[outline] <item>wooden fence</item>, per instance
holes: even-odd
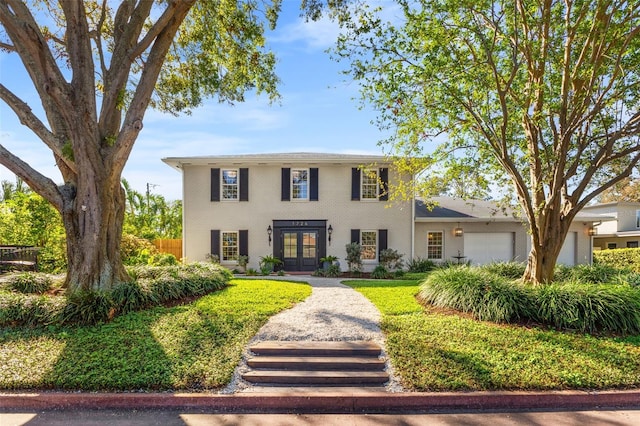
[[[182,257],[182,239],[156,239],[153,243],[159,252],[164,253],[168,253],[173,254],[179,261]]]

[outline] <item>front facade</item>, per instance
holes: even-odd
[[[407,256],[411,254],[412,202],[396,202],[390,209],[386,189],[389,182],[402,178],[391,169],[382,156],[368,156],[300,153],[179,158],[165,158],[165,162],[183,173],[183,256],[190,261],[205,260],[208,255],[217,255],[223,265],[234,268],[239,255],[249,255],[249,268],[258,268],[261,257],[274,256],[282,260],[286,271],[315,271],[320,265],[320,259],[330,255],[338,257],[343,270],[347,270],[345,245],[353,241],[359,242],[363,248],[363,271],[370,271],[377,265],[380,251],[390,247]]]
[[[640,202],[613,202],[611,203],[604,203],[586,207],[582,210],[593,215],[601,215],[606,218],[611,218],[614,220],[603,221],[596,226],[596,234],[594,237],[594,249],[638,248],[640,241]]]
[[[458,200],[444,197],[435,199],[438,207],[428,210],[420,200],[388,202],[387,188],[401,179],[410,180],[411,176],[400,176],[383,156],[376,156],[305,153],[166,158],[162,160],[183,173],[183,257],[189,261],[205,260],[210,255],[217,256],[222,264],[232,269],[236,267],[238,256],[249,256],[248,268],[258,269],[261,257],[273,256],[281,260],[285,271],[313,271],[319,268],[323,257],[336,256],[343,271],[348,269],[345,246],[351,242],[359,242],[363,249],[363,271],[370,272],[379,264],[379,253],[386,248],[397,250],[407,260],[419,258],[440,262],[448,261],[481,264],[496,261],[526,261],[531,245],[526,225],[511,212],[501,210],[493,202]],[[591,262],[593,241],[589,231],[600,216],[581,214],[573,223],[557,262],[568,265]]]

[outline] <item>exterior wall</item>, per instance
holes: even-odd
[[[184,218],[183,239],[184,255],[188,261],[204,260],[211,251],[210,230],[233,231],[248,230],[249,267],[257,269],[260,257],[274,254],[274,241],[269,244],[267,230],[276,221],[287,221],[298,222],[324,220],[333,228],[330,243],[326,240],[326,255],[338,256],[343,271],[347,269],[345,245],[351,240],[351,229],[370,230],[388,229],[388,246],[410,258],[412,222],[411,202],[390,205],[383,201],[351,201],[351,168],[359,164],[344,165],[296,163],[279,165],[271,164],[245,165],[231,162],[196,166],[184,164],[183,168],[184,190]],[[211,179],[211,168],[235,168],[248,167],[249,171],[248,201],[210,201]],[[319,169],[318,184],[318,201],[281,201],[281,167],[304,168],[315,167]],[[377,263],[364,264],[364,271],[371,271]],[[392,181],[398,178],[390,169],[388,178]]]
[[[465,256],[464,238],[454,236],[454,228],[459,227],[463,228],[464,233],[495,233],[510,232],[514,234],[513,260],[523,262],[527,260],[531,245],[527,227],[523,224],[516,222],[474,222],[461,222],[457,223],[447,222],[420,222],[416,223],[414,252],[416,257],[427,258],[427,232],[434,231],[443,231],[444,261],[456,261],[454,256],[461,255]],[[575,260],[576,264],[591,264],[591,258],[592,238],[588,234],[588,229],[590,225],[575,221],[571,226],[569,232],[576,232]]]
[[[627,243],[629,242],[638,244],[640,241],[640,236],[630,237],[616,237],[613,236],[609,237],[594,237],[594,249],[599,250],[603,250],[608,249],[610,244],[615,244],[617,249],[622,248],[627,248]]]
[[[527,233],[522,224],[514,222],[463,222],[458,223],[452,222],[416,222],[414,257],[427,258],[427,233],[434,231],[443,231],[443,247],[444,245],[443,261],[456,261],[455,256],[460,255],[465,256],[464,243],[464,238],[454,236],[454,228],[461,227],[464,233],[480,233],[511,232],[515,234],[514,243],[514,251],[515,260],[522,261],[526,261],[527,252]]]

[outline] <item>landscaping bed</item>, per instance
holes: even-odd
[[[595,335],[573,331],[561,331],[533,325],[509,324],[480,321],[467,314],[451,309],[435,308],[429,305],[421,305],[416,298],[420,290],[420,280],[372,281],[345,281],[371,300],[382,313],[381,327],[387,338],[386,347],[395,371],[400,377],[405,388],[416,391],[520,390],[601,389],[626,389],[640,387],[640,335],[617,336],[609,334]]]
[[[185,305],[170,307],[159,306],[118,316],[106,323],[88,326],[70,325],[53,325],[41,327],[17,326],[0,326],[0,389],[9,390],[50,389],[96,391],[203,390],[219,389],[227,385],[247,343],[270,316],[306,298],[311,292],[310,286],[304,284],[266,280],[238,280],[231,280],[226,287]]]

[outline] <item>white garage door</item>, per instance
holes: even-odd
[[[490,263],[494,261],[510,261],[513,259],[514,237],[514,233],[508,232],[503,233],[464,233],[464,254],[468,260],[475,264],[483,264]]]
[[[558,257],[557,264],[563,264],[569,266],[574,266],[576,263],[576,246],[577,232],[569,232],[567,235]]]

